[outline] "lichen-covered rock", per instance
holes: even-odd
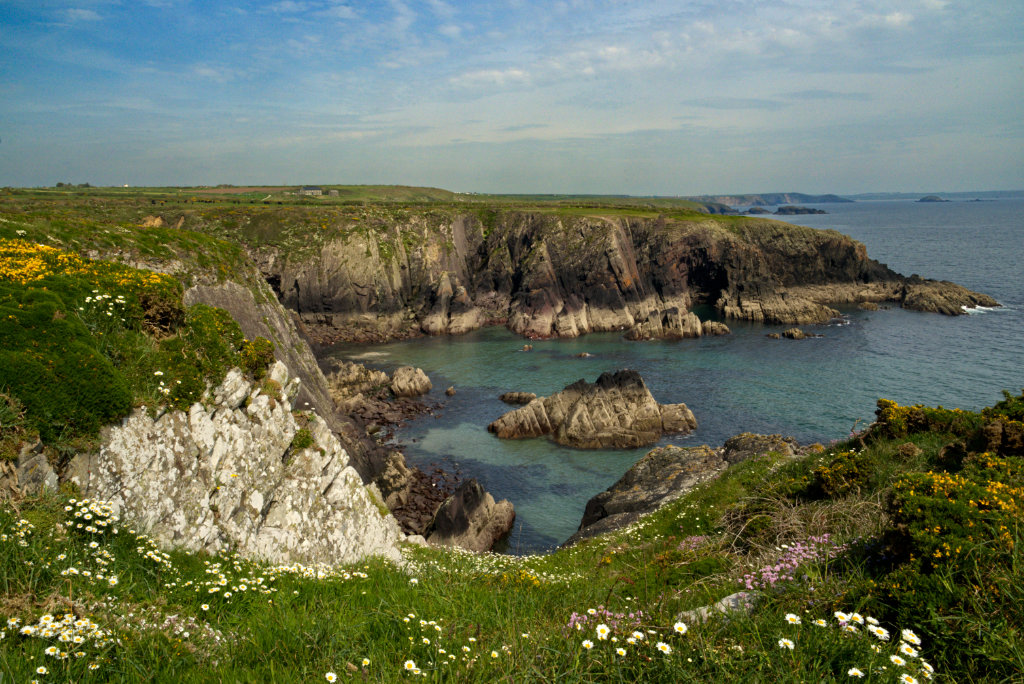
[[[421,396],[428,393],[432,388],[432,384],[423,370],[409,366],[404,366],[393,371],[391,383],[391,390],[395,397],[406,397],[411,398]]]
[[[483,552],[491,550],[496,542],[506,536],[512,528],[515,517],[513,505],[507,500],[496,502],[491,494],[485,491],[475,478],[462,483],[449,498],[440,505],[424,534],[429,544],[441,546],[457,546],[474,551]]]
[[[188,411],[171,411],[153,416],[144,408],[137,409],[119,425],[105,428],[99,454],[76,456],[65,476],[80,487],[84,496],[112,501],[117,512],[165,545],[210,552],[234,548],[244,556],[279,562],[330,563],[353,562],[372,554],[398,559],[398,542],[404,537],[375,490],[364,487],[347,454],[324,420],[314,413],[303,428],[292,414],[288,396],[298,389],[282,364],[271,369],[271,375],[285,386],[284,396],[269,396],[255,389],[243,405],[234,405],[242,384],[234,373],[212,392],[213,406],[194,403]],[[292,440],[301,427],[312,434],[312,447],[292,448]]]
[[[667,432],[687,432],[696,428],[696,420],[685,404],[659,405],[650,393],[639,374],[631,369],[603,373],[593,385],[582,379],[551,396],[534,399],[522,408],[508,412],[488,426],[488,430],[505,439],[516,439],[549,435],[557,443],[578,448],[634,448],[652,444]]]

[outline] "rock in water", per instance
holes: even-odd
[[[791,456],[796,452],[797,444],[792,438],[784,438],[779,435],[763,435],[744,433],[729,439],[721,448],[713,449],[706,445],[686,448],[669,445],[652,450],[632,466],[617,483],[588,501],[578,531],[565,542],[566,546],[596,535],[626,527],[643,515],[651,512],[691,491],[697,484],[716,477],[729,466],[749,458],[772,452]]]
[[[407,366],[403,366],[395,370],[392,376],[391,387],[392,393],[397,397],[417,397],[426,394],[432,389],[432,385],[428,377],[422,369]]]
[[[491,551],[495,543],[511,531],[515,517],[513,505],[507,499],[496,503],[492,495],[484,490],[475,478],[462,483],[451,496],[441,504],[427,528],[424,535],[432,545],[457,546],[479,552]]]
[[[499,399],[505,403],[517,405],[525,405],[538,397],[535,393],[519,392],[507,392],[499,396]]]
[[[535,399],[522,408],[506,413],[488,426],[488,430],[505,440],[549,435],[557,443],[578,448],[634,448],[652,444],[667,432],[688,432],[696,428],[696,420],[685,404],[659,405],[650,393],[639,374],[634,369],[603,373],[593,385],[582,379],[551,396]]]

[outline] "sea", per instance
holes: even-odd
[[[901,273],[952,281],[994,297],[1002,307],[973,309],[958,317],[908,311],[895,307],[868,312],[851,307],[842,309],[842,322],[801,327],[822,336],[798,341],[765,337],[786,327],[728,321],[732,335],[679,341],[630,342],[617,333],[590,334],[574,339],[532,341],[533,351],[521,351],[525,341],[502,328],[483,329],[463,336],[422,338],[375,346],[338,345],[329,353],[387,371],[409,364],[426,370],[434,387],[427,399],[440,405],[435,415],[418,418],[397,430],[394,439],[409,461],[424,468],[438,466],[466,478],[475,477],[498,499],[510,499],[517,512],[515,527],[501,551],[519,555],[541,553],[557,547],[578,528],[586,501],[618,480],[628,468],[649,450],[580,450],[562,447],[544,439],[498,440],[485,427],[510,408],[497,397],[508,390],[548,395],[581,378],[593,382],[603,371],[636,368],[659,403],[686,403],[698,419],[698,429],[689,435],[666,437],[660,444],[719,446],[731,436],[746,432],[791,435],[802,444],[835,442],[871,424],[879,397],[912,404],[976,410],[1002,399],[1002,389],[1018,394],[1024,387],[1024,197],[1011,199],[922,203],[908,200],[812,205],[829,213],[784,217],[790,223],[843,232],[866,245],[869,255]],[[443,394],[450,385],[457,390],[453,397]]]

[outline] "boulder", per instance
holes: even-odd
[[[449,498],[441,504],[427,528],[424,535],[430,544],[440,546],[457,546],[479,552],[490,551],[496,542],[504,537],[511,531],[515,517],[513,505],[507,500],[496,502],[491,494],[485,491],[475,478],[462,483]]]
[[[781,336],[788,339],[797,340],[801,340],[806,338],[807,334],[799,328],[791,328],[784,331]]]
[[[526,405],[538,397],[535,393],[521,392],[506,392],[499,397],[501,401],[509,404],[520,405]]]
[[[744,433],[728,439],[721,448],[714,449],[706,445],[695,447],[679,447],[671,445],[654,449],[638,461],[613,485],[588,501],[578,531],[565,542],[565,547],[581,540],[626,527],[645,515],[686,494],[700,483],[716,477],[729,466],[750,458],[773,452],[792,457],[797,453],[798,446],[794,438],[785,438],[780,435],[764,435]]]
[[[582,379],[551,396],[534,399],[521,408],[508,412],[488,426],[488,430],[505,439],[516,439],[548,435],[557,443],[578,448],[636,448],[652,444],[667,432],[688,432],[696,428],[696,420],[685,404],[659,405],[650,393],[639,374],[633,370],[622,370],[614,372],[604,372],[593,385]]]
[[[456,395],[456,390],[453,386],[449,386],[445,391],[446,396],[451,397]]]
[[[391,383],[391,390],[394,396],[401,398],[405,397],[410,398],[421,396],[428,393],[432,389],[432,385],[428,377],[422,369],[407,366],[403,366],[393,371]]]
[[[588,501],[578,531],[565,544],[570,545],[580,540],[627,526],[644,514],[655,511],[663,505],[689,492],[699,483],[716,476],[730,464],[723,458],[723,449],[713,449],[705,445],[697,447],[679,447],[670,445],[652,450],[633,465],[620,480]]]
[[[902,304],[904,308],[920,311],[953,315],[963,314],[965,310],[979,306],[988,307],[1000,306],[997,301],[985,295],[973,292],[952,282],[924,280],[912,275],[904,285]]]

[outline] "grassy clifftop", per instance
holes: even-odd
[[[410,548],[405,569],[373,560],[347,568],[270,567],[229,556],[206,557],[159,550],[127,520],[117,521],[101,502],[76,501],[73,494],[3,505],[0,517],[0,565],[5,589],[0,614],[7,627],[0,643],[0,673],[25,680],[44,667],[51,678],[85,681],[321,681],[339,679],[398,681],[419,676],[438,681],[820,681],[864,678],[873,681],[1015,681],[1022,664],[1020,600],[1024,599],[1020,557],[1024,457],[1021,448],[1024,395],[1009,397],[981,413],[879,403],[878,423],[867,432],[796,461],[771,452],[749,460],[623,531],[544,556],[520,558]],[[688,611],[745,590],[751,612],[700,620]]]

